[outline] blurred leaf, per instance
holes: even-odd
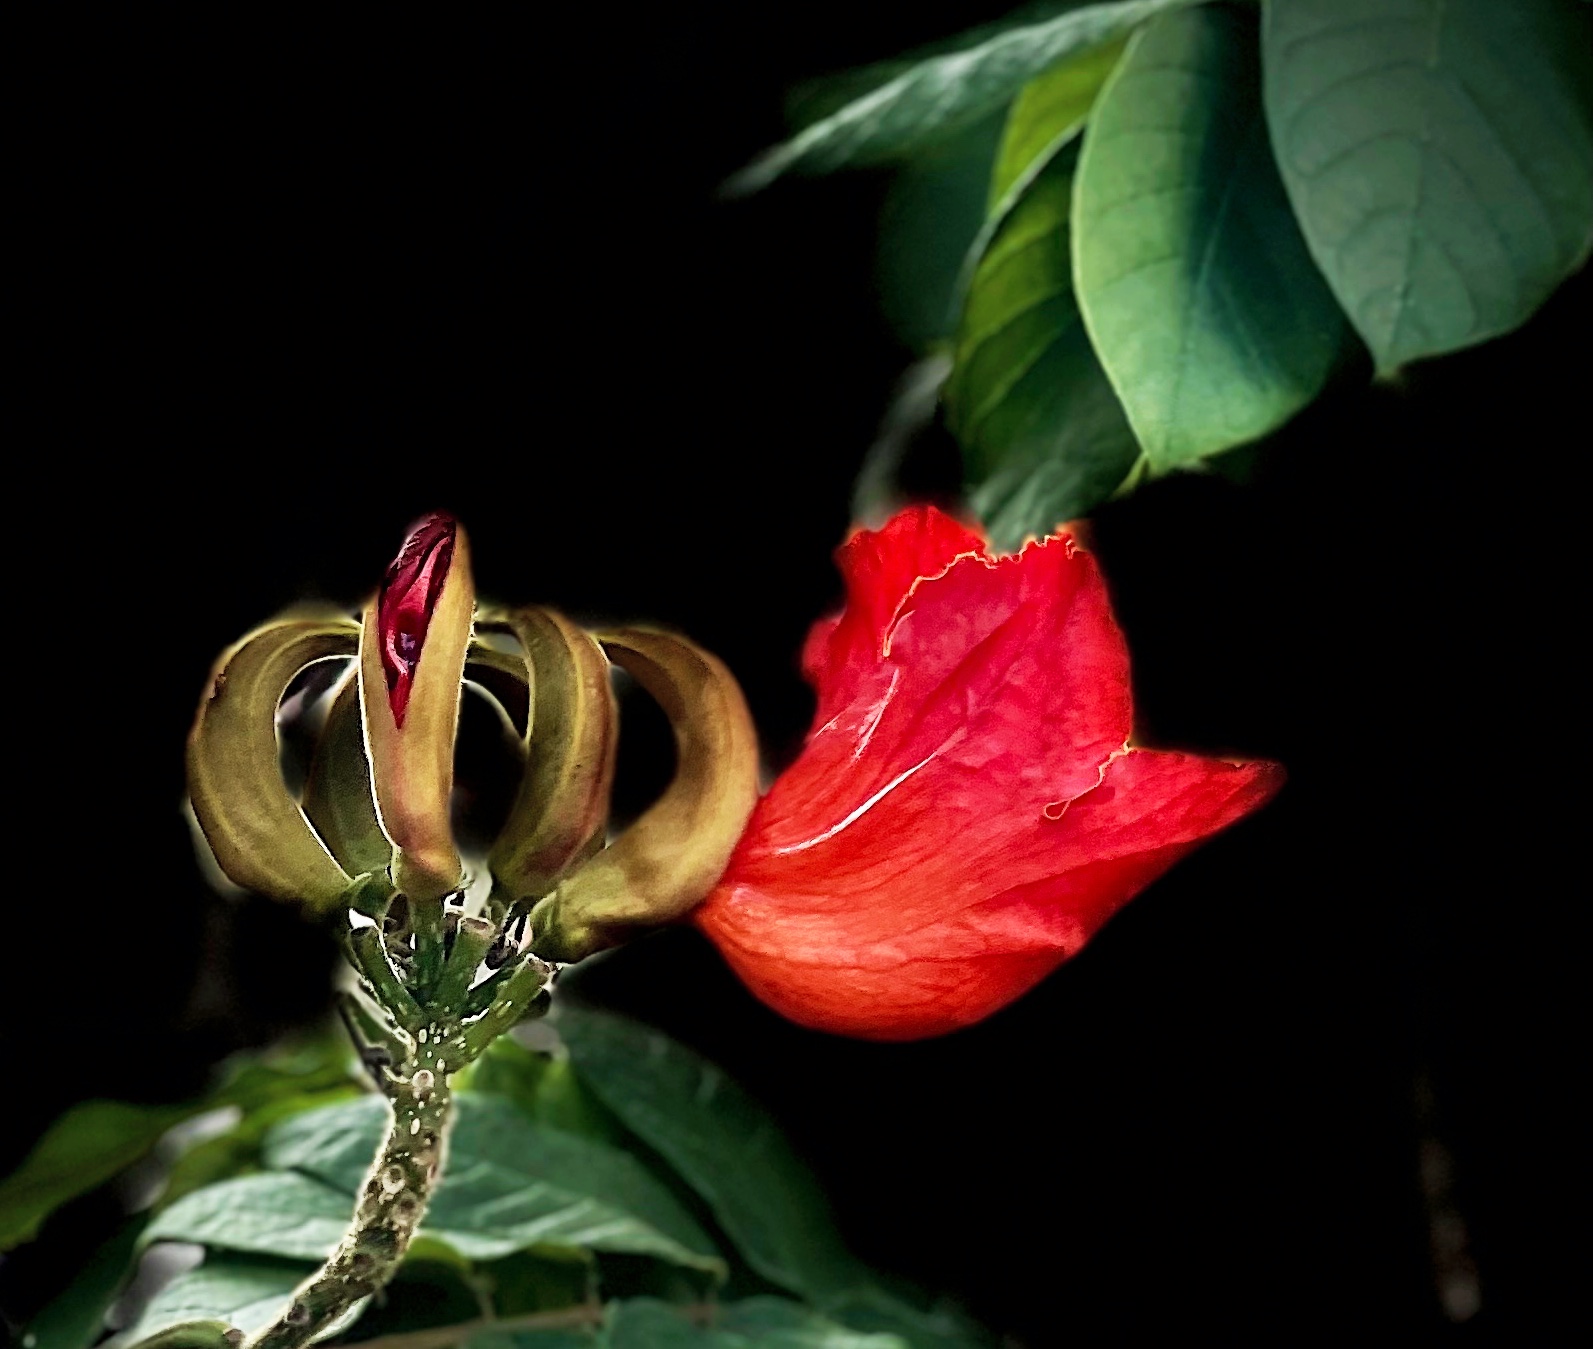
[[[583,1257],[556,1258],[558,1252],[547,1251],[539,1253],[521,1252],[480,1266],[478,1276],[483,1286],[489,1289],[495,1313],[501,1317],[566,1308],[587,1302],[593,1292],[594,1271],[590,1260]]]
[[[113,1101],[88,1101],[75,1105],[53,1123],[16,1172],[0,1182],[0,1252],[33,1238],[45,1218],[62,1204],[97,1187],[146,1154],[170,1126],[203,1108],[197,1105],[139,1105]]]
[[[717,1221],[756,1272],[776,1284],[820,1301],[864,1281],[866,1274],[838,1242],[826,1200],[771,1118],[715,1066],[654,1030],[612,1014],[560,1006],[554,1024],[579,1074],[608,1108],[677,1170],[681,1177],[707,1201]]]
[[[798,131],[828,116],[886,84],[927,59],[976,47],[1016,26],[1039,23],[1093,1],[1089,0],[1033,0],[994,20],[924,44],[876,62],[803,81],[787,92],[785,104],[787,125]]]
[[[359,1325],[359,1339],[365,1340],[377,1337],[468,1324],[498,1310],[485,1300],[473,1269],[453,1259],[443,1262],[417,1257],[413,1247],[396,1275],[372,1301]]]
[[[455,1078],[455,1090],[499,1097],[511,1101],[524,1114],[538,1122],[569,1133],[623,1146],[626,1132],[616,1119],[586,1090],[566,1057],[530,1049],[508,1034],[493,1041],[479,1060]]]
[[[551,1327],[542,1329],[486,1330],[473,1335],[463,1343],[462,1349],[607,1349],[609,1342],[605,1328],[577,1329]]]
[[[1292,0],[1266,5],[1263,41],[1267,117],[1282,176],[1312,254],[1384,372],[1418,358],[1471,345],[1519,326],[1586,257],[1593,237],[1593,29],[1586,8],[1549,0]]]
[[[208,1258],[201,1266],[181,1274],[159,1291],[135,1324],[118,1338],[127,1345],[187,1321],[217,1319],[250,1333],[272,1322],[285,1308],[294,1289],[312,1272],[309,1266],[279,1261],[224,1256]],[[359,1319],[371,1299],[361,1299],[316,1339],[321,1340],[342,1332]]]
[[[809,126],[788,141],[764,153],[725,184],[731,194],[753,193],[787,172],[820,173],[897,158],[967,126],[1006,103],[1030,79],[1056,62],[1119,38],[1147,18],[1188,0],[1120,0],[1071,7],[1054,16],[1016,22],[997,31],[979,30],[964,43],[916,63]]]
[[[994,1342],[989,1332],[972,1321],[956,1308],[944,1305],[929,1309],[919,1307],[905,1297],[870,1284],[850,1292],[843,1298],[825,1307],[829,1315],[858,1330],[890,1333],[898,1336],[915,1349],[990,1349]]]
[[[647,1255],[723,1277],[724,1265],[710,1239],[673,1196],[632,1157],[605,1144],[537,1124],[504,1100],[478,1095],[460,1095],[444,1174],[421,1229],[473,1260],[492,1259],[541,1245]],[[353,1194],[364,1179],[388,1122],[387,1106],[380,1099],[370,1097],[292,1118],[268,1135],[263,1154],[267,1165],[298,1170],[341,1192],[345,1225]],[[176,1206],[158,1221],[170,1221]]]
[[[364,1090],[363,1079],[356,1065],[356,1058],[340,1023],[333,1021],[304,1036],[275,1045],[260,1054],[240,1056],[230,1062],[220,1084],[208,1105],[237,1105],[246,1113],[302,1095],[337,1091],[352,1092]]]
[[[854,484],[851,500],[851,520],[876,529],[914,496],[903,485],[903,473],[918,441],[934,424],[942,389],[952,367],[947,355],[936,353],[917,362],[906,371],[898,381],[876,437],[866,453]]]
[[[262,1104],[242,1116],[232,1128],[187,1146],[175,1159],[155,1207],[165,1208],[186,1195],[213,1183],[257,1170],[263,1138],[275,1124],[295,1114],[345,1100],[361,1094],[353,1082],[346,1082],[342,1087],[288,1096]]]
[[[169,1128],[208,1111],[234,1104],[246,1112],[273,1106],[277,1102],[317,1092],[324,1101],[355,1090],[350,1052],[339,1028],[330,1028],[304,1039],[293,1041],[256,1056],[241,1056],[229,1062],[217,1087],[205,1098],[189,1102],[148,1105],[111,1101],[89,1101],[73,1106],[53,1123],[17,1171],[0,1183],[0,1252],[33,1238],[43,1220],[59,1206],[101,1185],[151,1151]]]
[[[908,1349],[904,1342],[895,1336],[859,1333],[836,1324],[809,1309],[783,1299],[764,1297],[718,1307],[711,1327],[696,1324],[678,1307],[651,1299],[632,1299],[612,1304],[605,1322],[605,1349]]]
[[[1085,332],[1073,293],[1068,228],[1075,153],[1071,148],[1049,162],[1005,218],[975,271],[965,300],[952,370],[945,392],[949,423],[962,448],[969,499],[996,547],[1009,550],[1095,508],[1126,480],[1139,457],[1139,448]]]
[[[129,1271],[144,1223],[142,1219],[131,1220],[95,1253],[68,1286],[33,1319],[22,1339],[29,1349],[89,1349],[103,1334],[105,1316],[117,1297]]]
[[[1076,294],[1089,334],[1154,471],[1160,471],[1254,440],[1281,425],[1321,390],[1349,337],[1339,309],[1305,247],[1271,156],[1262,113],[1254,23],[1243,10],[1210,7],[1163,15],[1135,36],[1095,107],[1083,141],[1076,176],[1073,218]]]
[[[1001,119],[994,116],[958,132],[911,159],[893,176],[880,210],[876,273],[882,311],[901,342],[918,352],[947,336],[955,321],[955,298],[963,262],[983,225],[992,166],[1002,129]]]

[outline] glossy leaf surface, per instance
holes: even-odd
[[[1320,391],[1344,348],[1346,330],[1340,311],[1308,252],[1273,163],[1261,103],[1255,24],[1241,9],[1204,7],[1162,16],[1137,34],[1095,106],[1080,155],[1073,199],[1074,270],[1079,306],[1094,346],[1154,471],[1165,470],[1253,440],[1281,425]]]

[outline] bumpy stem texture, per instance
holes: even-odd
[[[354,1303],[385,1285],[396,1271],[421,1220],[435,1182],[441,1172],[450,1117],[451,1096],[444,1073],[411,1061],[404,1075],[391,1078],[387,1088],[394,1116],[385,1142],[360,1191],[350,1229],[323,1268],[297,1290],[285,1314],[250,1340],[247,1349],[297,1349],[330,1325]],[[426,1060],[430,1046],[417,1046],[417,1059]]]
[[[396,1272],[421,1221],[444,1162],[451,1101],[447,1075],[466,1066],[493,1038],[536,1007],[552,969],[525,953],[481,986],[488,991],[481,999],[470,999],[472,978],[500,930],[498,924],[467,917],[445,924],[440,903],[432,921],[415,923],[412,951],[409,936],[395,927],[398,961],[383,934],[381,920],[348,933],[348,953],[377,1012],[349,996],[342,1006],[347,1026],[374,1080],[392,1105],[389,1135],[360,1189],[348,1232],[322,1268],[297,1289],[282,1316],[248,1340],[244,1349],[300,1349],[356,1303],[386,1285]]]

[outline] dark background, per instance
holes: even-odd
[[[894,381],[910,359],[877,317],[872,230],[883,174],[784,185],[750,202],[715,201],[715,183],[781,134],[781,94],[794,80],[892,54],[1002,12],[999,3],[870,7],[828,1],[717,9],[571,7],[518,26],[260,19],[77,30],[40,45],[23,138],[45,172],[15,198],[29,238],[10,258],[23,299],[11,492],[11,877],[4,954],[7,1170],[58,1111],[86,1095],[158,1100],[192,1093],[221,1056],[321,1014],[332,946],[281,907],[216,900],[200,882],[179,812],[182,738],[216,651],[293,600],[362,598],[416,514],[444,506],[465,520],[485,596],[676,625],[721,654],[743,682],[775,766],[795,753],[812,707],[794,662],[806,626],[840,597],[829,553],[847,529],[849,487]],[[1123,912],[1081,957],[985,1025],[932,1043],[876,1047],[799,1032],[756,1006],[694,933],[666,933],[602,961],[571,983],[656,1022],[720,1060],[776,1111],[824,1179],[858,1252],[947,1295],[1033,1347],[1202,1329],[1309,1344],[1371,1335],[1518,1343],[1571,1314],[1586,1209],[1571,1188],[1587,1117],[1572,1101],[1571,990],[1581,684],[1569,639],[1585,611],[1570,563],[1586,524],[1566,466],[1580,459],[1592,291],[1584,275],[1521,333],[1373,388],[1359,368],[1268,446],[1248,487],[1218,475],[1171,478],[1101,511],[1091,530],[1132,647],[1143,742],[1281,759],[1291,783],[1273,806],[1197,853]],[[78,1204],[0,1268],[0,1307],[20,1318],[64,1280],[111,1217],[105,1199]],[[668,773],[667,734],[637,711],[623,762],[633,806]],[[1443,1313],[1443,1282],[1462,1305],[1474,1274],[1481,1310],[1459,1325]],[[921,482],[931,488],[948,449],[930,441]]]

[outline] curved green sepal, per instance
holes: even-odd
[[[551,609],[525,607],[508,612],[503,621],[521,643],[531,695],[526,770],[506,823],[488,858],[492,874],[513,896],[540,899],[568,868],[588,855],[594,841],[600,844],[608,810],[614,771],[618,713],[610,684],[608,661],[596,639]]]
[[[533,949],[545,959],[572,962],[620,941],[630,929],[673,921],[700,903],[721,876],[757,800],[758,747],[750,714],[736,680],[718,659],[683,638],[663,632],[627,629],[598,635],[606,653],[657,700],[670,719],[676,737],[678,772],[664,794],[616,842],[577,868],[532,911]]]
[[[385,874],[392,859],[392,847],[378,822],[361,722],[359,680],[353,671],[339,685],[330,706],[307,773],[302,802],[304,812],[334,858],[351,875],[368,872]]]
[[[297,618],[278,621],[257,630],[221,656],[188,738],[186,761],[189,794],[196,819],[223,873],[239,886],[282,900],[302,902],[321,913],[335,906],[351,882],[289,792],[280,772],[275,712],[291,680],[309,664],[355,654],[359,626],[347,618]]]

